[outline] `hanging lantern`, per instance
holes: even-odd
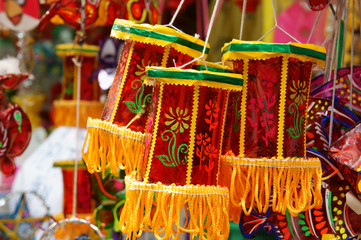
[[[97,58],[98,46],[84,44],[82,46],[70,44],[61,44],[56,47],[56,51],[57,55],[63,57],[63,75],[61,95],[60,99],[53,102],[53,120],[55,126],[76,126],[77,84],[81,84],[79,111],[79,127],[86,127],[87,116],[96,117],[100,116],[104,105],[99,101],[100,89],[98,85],[98,81],[91,81],[91,77],[92,71],[97,67]],[[73,57],[81,61],[81,75],[79,80],[78,78],[78,66],[73,63]]]
[[[112,29],[111,36],[125,41],[113,83],[109,93],[101,119],[88,119],[88,128],[87,139],[84,146],[83,156],[88,168],[89,172],[99,171],[103,171],[110,166],[114,174],[118,171],[118,167],[125,168],[127,174],[136,169],[138,164],[143,157],[144,145],[144,132],[149,118],[148,113],[150,107],[152,87],[143,85],[145,77],[145,66],[161,66],[165,67],[180,66],[201,55],[204,45],[203,41],[168,27],[158,25],[154,26],[146,24],[137,24],[125,20],[117,19],[114,24]]]
[[[182,231],[190,233],[192,238],[197,235],[202,239],[228,239],[229,229],[228,206],[229,208],[228,189],[219,186],[218,181],[220,170],[220,153],[222,149],[222,139],[229,92],[242,90],[242,80],[238,74],[151,67],[147,72],[147,83],[153,85],[152,108],[146,132],[144,159],[141,170],[126,183],[126,193],[127,199],[120,217],[120,230],[130,236],[139,237],[143,230],[148,231],[150,227],[157,239],[176,239]],[[189,220],[185,225],[180,222],[179,214],[185,210]],[[177,227],[174,231],[173,226]]]
[[[92,214],[94,207],[94,201],[92,201],[91,194],[90,175],[87,171],[84,163],[82,160],[78,161],[77,182],[76,189],[77,187],[76,206],[76,214]],[[54,163],[54,167],[60,167],[62,171],[63,178],[64,192],[64,205],[63,212],[65,217],[72,214],[73,206],[74,177],[74,173],[75,161],[59,161]]]
[[[223,159],[232,169],[231,179],[227,179],[230,184],[230,198],[233,205],[240,208],[247,214],[251,212],[253,206],[257,207],[259,213],[266,213],[272,196],[272,209],[276,212],[285,213],[287,208],[291,214],[296,215],[300,212],[322,204],[321,185],[321,165],[318,158],[306,158],[306,136],[305,131],[307,122],[306,115],[312,66],[314,62],[323,65],[325,58],[325,49],[314,45],[293,43],[285,44],[270,44],[259,42],[249,42],[234,40],[230,43],[225,45],[222,51],[224,64],[233,67],[235,72],[243,73],[244,81],[242,95],[236,105],[241,113],[239,119],[239,129],[231,133],[236,139],[223,149],[224,154]]]

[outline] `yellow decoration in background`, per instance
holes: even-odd
[[[54,118],[53,118],[55,126],[76,126],[76,108],[77,100],[55,100],[53,104],[54,108]],[[79,126],[83,128],[87,127],[87,121],[88,117],[99,117],[103,111],[104,103],[96,101],[85,101],[81,100],[79,104],[80,105],[79,114]]]
[[[14,96],[12,97],[12,101],[20,106],[28,116],[31,123],[32,129],[36,129],[37,127],[41,126],[41,120],[40,113],[43,103],[45,99],[45,95],[43,94],[34,94],[32,95],[28,94],[30,95]]]

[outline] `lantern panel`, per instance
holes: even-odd
[[[112,117],[112,114],[116,106],[116,104],[118,97],[118,93],[120,90],[121,85],[126,66],[130,52],[131,47],[132,45],[132,41],[128,40],[129,41],[125,41],[122,50],[119,60],[114,79],[111,87],[109,91],[107,99],[103,110],[102,117],[103,120],[110,121]]]
[[[306,119],[306,115],[308,104],[308,99],[312,66],[312,62],[303,62],[291,57],[288,62],[287,88],[285,111],[285,126],[284,136],[283,151],[285,156],[293,156],[306,157],[306,137],[305,133],[307,120]]]
[[[225,110],[228,98],[227,97],[228,92],[223,89],[212,88],[203,86],[199,86],[198,106],[196,126],[195,137],[195,142],[192,169],[191,182],[192,184],[209,185],[217,185],[217,176],[219,167],[218,165],[222,144],[223,132],[224,128]]]
[[[249,61],[247,101],[246,108],[245,141],[244,154],[248,157],[268,157],[277,155],[278,117],[280,97],[280,91],[282,67],[282,57],[266,59],[264,60],[251,60]]]
[[[158,127],[149,136],[154,146],[154,151],[152,156],[148,160],[151,164],[151,170],[149,176],[150,182],[161,182],[165,184],[175,183],[177,185],[185,185],[188,165],[188,156],[190,137],[193,103],[193,91],[194,87],[190,86],[180,86],[169,84],[164,84],[164,85],[157,83],[154,89],[163,88],[162,94],[158,95],[159,98],[157,108],[153,110],[155,112],[155,121],[160,121],[157,123]]]

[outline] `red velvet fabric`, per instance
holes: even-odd
[[[82,214],[83,213],[92,213],[93,209],[91,207],[91,192],[90,179],[90,175],[86,169],[78,169],[77,192],[77,204],[76,213]],[[62,168],[63,177],[64,191],[64,210],[63,208],[64,215],[68,214],[72,214],[73,202],[73,189],[74,169],[68,168]]]
[[[128,127],[134,131],[139,131],[144,132],[148,116],[151,99],[152,87],[143,84],[145,77],[145,70],[146,66],[161,66],[165,52],[165,48],[160,46],[127,40],[123,48],[113,84],[110,90],[105,106],[102,117],[103,120],[111,121],[111,116],[115,114],[113,122],[114,123],[120,126],[126,126],[137,114],[142,113],[139,119],[136,120]],[[184,54],[172,48],[171,47],[167,58],[166,67],[180,66],[193,59],[188,55]],[[132,43],[134,43],[132,54],[129,55]],[[123,78],[125,82],[122,90],[120,89]],[[128,61],[130,61],[128,69],[124,69]],[[116,99],[120,93],[119,101]]]

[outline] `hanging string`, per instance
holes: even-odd
[[[243,31],[244,25],[245,13],[247,2],[247,0],[243,0],[242,12],[241,23],[240,34],[239,39],[242,40]]]
[[[166,26],[174,28],[176,30],[181,32],[181,30],[180,30],[173,25],[174,22],[179,13],[179,12],[182,7],[185,0],[181,0],[171,20],[167,25],[164,26]]]
[[[353,109],[353,86],[354,82],[353,78],[354,64],[354,27],[355,9],[355,0],[353,0],[352,9],[352,21],[351,46],[351,57],[350,62],[351,66],[350,73],[350,105],[349,107],[351,112]]]
[[[277,16],[275,6],[275,2],[276,1],[272,0],[272,4],[274,20],[275,24],[273,28],[266,33],[260,38],[256,41],[260,41],[269,34],[277,28],[280,30],[295,41],[299,43],[301,42],[298,40],[282,28],[278,25]]]
[[[319,12],[315,21],[313,25],[313,27],[308,38],[307,43],[309,43],[313,35],[315,29],[318,23],[320,17],[323,11],[324,10],[320,11]]]
[[[77,87],[76,92],[77,90],[76,107],[76,135],[75,156],[74,169],[73,190],[73,202],[72,217],[74,218],[76,217],[77,201],[77,193],[78,163],[78,159],[80,158],[78,149],[80,149],[79,138],[79,128],[80,100],[81,79],[81,75],[82,59],[78,60],[80,59],[72,58],[73,63],[77,66]],[[81,16],[81,20],[79,34],[79,38],[80,36],[79,42],[82,43],[84,34],[85,34],[85,8],[86,0],[81,0],[81,10],[80,8]]]
[[[202,53],[200,57],[195,58],[189,62],[177,68],[183,68],[196,61],[200,59],[202,59],[206,70],[208,70],[204,56],[205,56],[205,52],[207,48],[208,43],[211,31],[212,31],[212,29],[216,14],[219,6],[220,0],[216,0],[216,1],[212,14],[209,24],[209,25],[205,42]]]
[[[332,38],[332,43],[329,45],[328,50],[327,52],[330,53],[331,51],[331,54],[328,54],[326,63],[325,72],[324,83],[329,82],[331,79],[332,68],[334,60],[335,54],[335,50],[334,52],[335,46],[335,41],[336,35],[335,30],[336,32],[337,27],[333,27],[332,31],[328,38],[329,38],[329,42]],[[338,23],[337,22],[337,19],[336,14],[331,3],[330,2],[329,6],[334,17],[334,22]],[[324,44],[326,44],[325,41]]]
[[[332,104],[330,120],[329,139],[329,147],[331,146],[332,142],[333,121],[334,115],[335,97],[336,91],[337,69],[339,54],[338,54],[340,45],[338,39],[339,41],[340,36],[339,36],[341,20],[342,10],[343,4],[341,4],[341,2],[343,3],[343,0],[338,0],[338,4],[336,22],[336,26],[337,26],[335,34],[334,43],[336,47],[336,51],[333,51],[336,55],[334,63],[334,77],[333,81],[332,98]],[[332,72],[332,68],[331,66],[331,70]],[[331,75],[330,73],[330,77],[331,79]],[[332,67],[332,62],[331,65]]]

